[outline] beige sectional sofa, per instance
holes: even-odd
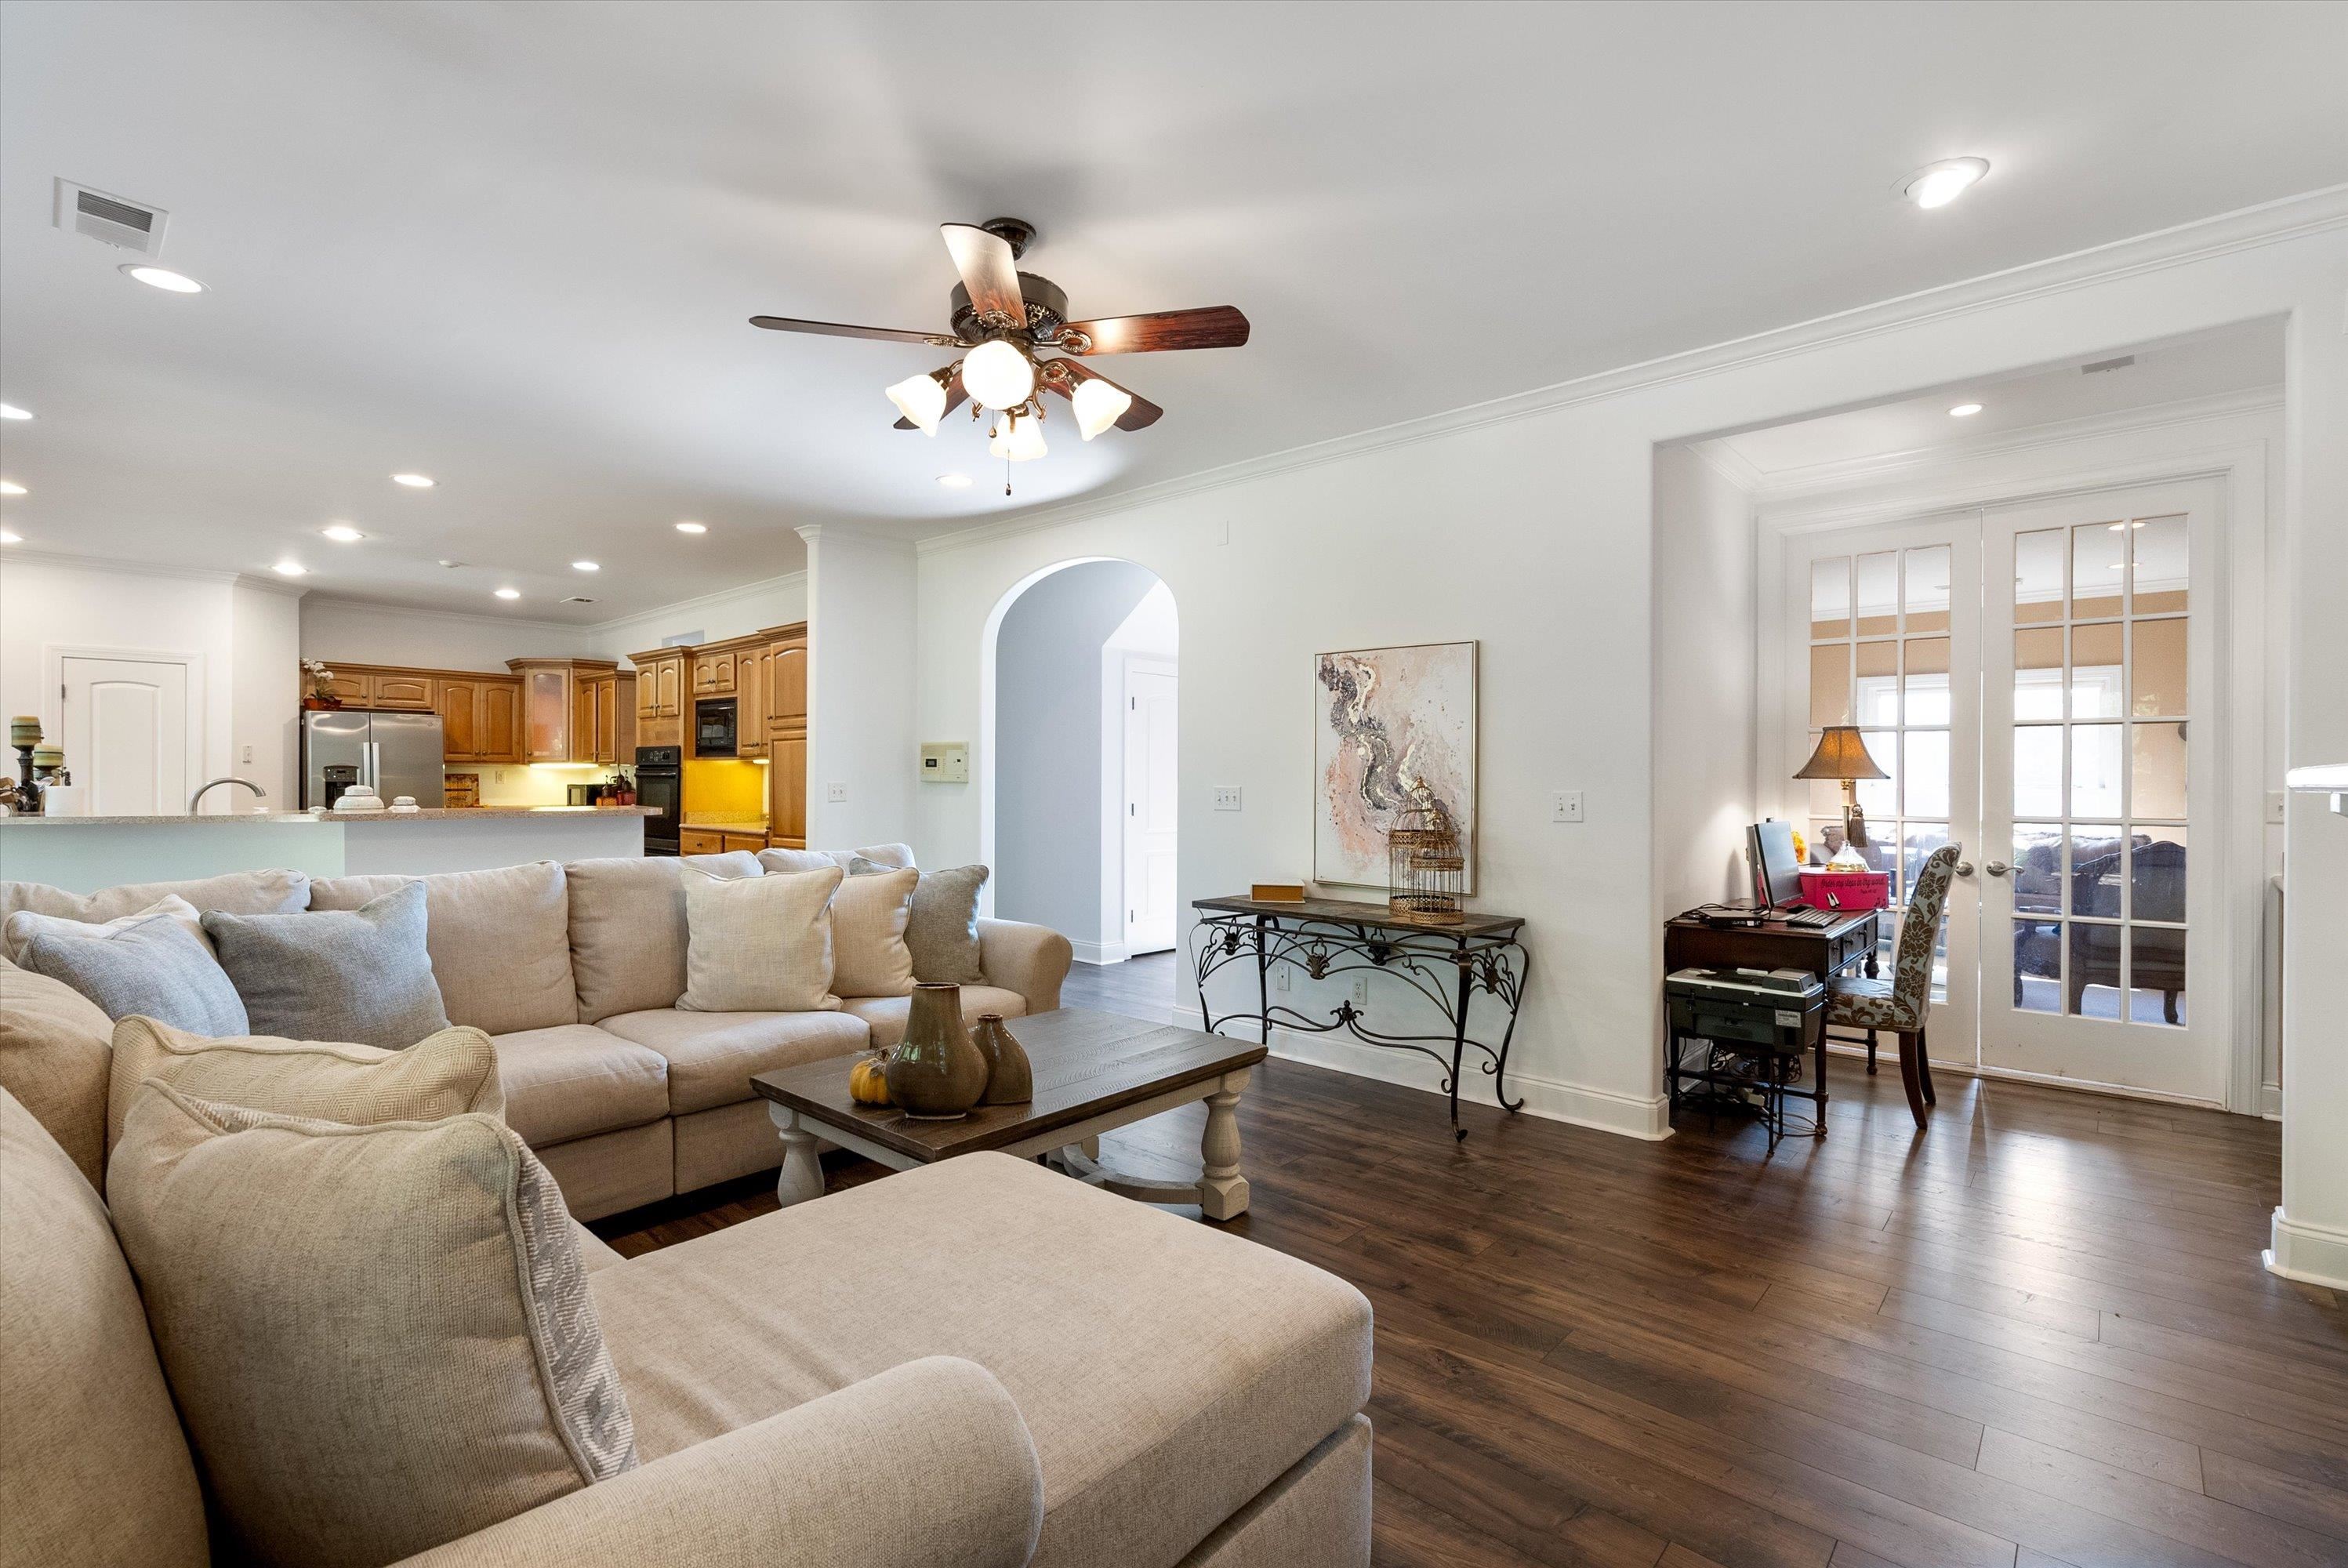
[[[0,922],[19,908],[85,920],[110,920],[175,892],[200,909],[245,913],[354,908],[410,879],[427,884],[427,945],[450,1022],[482,1028],[497,1044],[509,1120],[555,1176],[575,1217],[588,1220],[780,1165],[781,1143],[748,1079],[757,1073],[895,1042],[904,1032],[907,997],[843,997],[841,1010],[801,1013],[686,1013],[674,1006],[685,988],[686,923],[679,866],[689,863],[730,877],[764,874],[756,855],[734,854],[536,863],[465,873],[314,879],[283,870],[121,888],[86,897],[26,882],[0,882]],[[1066,938],[1044,926],[981,920],[983,984],[963,987],[964,1013],[1013,1016],[1055,1009],[1072,952]],[[893,844],[856,851],[887,864],[911,864],[910,850]],[[0,1062],[0,1086],[29,1098]]]

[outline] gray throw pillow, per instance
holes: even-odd
[[[354,1043],[401,1049],[449,1026],[426,945],[426,884],[416,881],[353,910],[252,915],[206,913],[202,923],[250,1016],[250,1033],[302,1040]]]
[[[202,940],[171,913],[160,910],[142,920],[88,928],[89,934],[64,935],[48,929],[33,935],[18,953],[23,967],[69,985],[117,1021],[137,1014],[154,1018],[190,1033],[212,1037],[242,1036],[250,1032],[247,1010],[229,975]]]
[[[976,984],[982,981],[982,954],[976,922],[979,895],[991,872],[985,865],[973,865],[948,871],[921,873],[913,896],[904,940],[911,954],[915,980],[926,983]],[[860,854],[851,859],[850,874],[860,876],[884,872],[897,868],[881,865]]]

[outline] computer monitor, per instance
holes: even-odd
[[[1772,820],[1751,825],[1748,830],[1748,850],[1752,865],[1756,899],[1766,906],[1780,907],[1797,903],[1803,899],[1799,861],[1795,851],[1792,825],[1786,821]]]

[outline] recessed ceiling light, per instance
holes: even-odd
[[[0,544],[13,544],[22,542],[21,536],[10,531],[0,530]]]
[[[118,269],[136,280],[153,287],[176,294],[191,294],[204,292],[204,285],[182,274],[158,267],[142,264],[125,264]]]
[[[461,567],[464,563],[457,560],[446,558],[439,558],[437,562],[439,567],[446,569],[452,569]]]
[[[391,475],[393,481],[405,487],[416,489],[425,489],[433,488],[437,482],[430,477],[420,473],[403,472]]]
[[[678,522],[674,526],[677,531],[688,534],[702,534],[707,531],[706,524],[696,521],[686,521]]]
[[[1898,186],[1901,194],[1927,211],[1949,204],[1987,174],[1991,165],[1981,158],[1959,158],[1931,163],[1915,171]]]
[[[0,480],[0,496],[22,496],[28,493],[26,488],[15,481]]]
[[[28,420],[33,418],[29,411],[10,404],[0,403],[0,419],[17,421]]]
[[[520,591],[510,587],[499,587],[494,591],[495,596],[502,600],[518,600],[520,596]]]
[[[1948,410],[1949,416],[1956,418],[1968,418],[1978,414],[1983,410],[1983,405],[1977,402],[1966,402],[1951,407]]]
[[[273,569],[277,574],[290,578],[306,575],[306,568],[297,562],[291,560],[283,560],[276,562]]]
[[[600,563],[594,561],[582,559],[571,562],[574,570],[583,573],[594,573],[600,571]]]
[[[969,476],[960,473],[944,473],[937,476],[937,482],[942,487],[950,489],[959,489],[967,488],[973,483]]]
[[[335,523],[321,529],[321,533],[331,541],[343,543],[356,542],[366,537],[361,531],[345,523]]]

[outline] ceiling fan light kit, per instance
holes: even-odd
[[[990,430],[990,452],[1010,462],[1045,456],[1043,397],[1047,393],[1069,398],[1080,438],[1087,442],[1111,427],[1135,432],[1157,421],[1164,410],[1080,363],[1087,356],[1244,346],[1251,331],[1247,318],[1234,307],[1220,306],[1078,321],[1069,321],[1066,294],[1047,278],[1018,271],[1015,263],[1035,238],[1034,226],[1015,218],[996,218],[983,225],[944,223],[941,232],[962,281],[949,294],[950,333],[870,327],[759,315],[751,324],[770,330],[922,344],[963,350],[963,357],[937,370],[908,377],[884,388],[900,415],[896,427],[934,436],[942,419],[965,400],[997,416]],[[1040,350],[1056,350],[1061,357],[1037,358]]]

